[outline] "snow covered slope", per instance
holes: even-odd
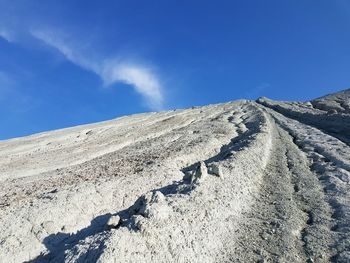
[[[307,102],[282,102],[261,98],[256,101],[240,101],[181,110],[133,115],[109,121],[38,134],[0,142],[0,262],[350,262],[350,114],[349,110],[350,94],[348,90]]]

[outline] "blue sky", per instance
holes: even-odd
[[[260,96],[283,100],[305,100],[350,87],[350,0],[313,1],[303,0],[286,0],[168,1],[62,1],[38,0],[34,1],[0,0],[0,140],[54,129],[111,119],[119,116],[143,112],[179,108],[223,102],[242,98],[255,99]]]

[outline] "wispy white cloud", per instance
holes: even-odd
[[[14,33],[9,30],[5,28],[0,28],[0,37],[4,39],[9,42],[13,42],[15,37],[14,38]]]
[[[47,31],[33,30],[31,32],[32,36],[42,41],[46,44],[58,50],[66,59],[79,66],[95,73],[100,77],[106,86],[109,86],[116,83],[124,83],[131,86],[140,94],[144,97],[147,104],[150,108],[157,110],[162,109],[164,99],[163,92],[159,78],[152,68],[143,64],[126,62],[123,60],[106,60],[93,58],[91,54],[88,54],[89,50],[84,50],[76,46],[62,38],[57,38],[57,31],[55,35]]]
[[[154,109],[161,109],[163,102],[163,96],[161,87],[160,83],[158,79],[151,69],[141,65],[121,63],[107,63],[109,62],[103,64],[103,70],[101,76],[107,86],[108,85],[118,82],[126,83],[134,87],[137,92],[141,94],[146,98],[148,106]]]
[[[85,59],[85,57],[80,54],[77,50],[73,50],[67,43],[68,42],[63,39],[65,38],[61,38],[57,37],[58,33],[52,33],[45,31],[35,30],[33,30],[30,32],[32,36],[40,40],[45,43],[45,44],[54,48],[60,52],[63,55],[70,61],[84,68],[89,70],[96,71],[97,67],[94,63],[90,61]]]

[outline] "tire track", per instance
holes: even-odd
[[[303,199],[307,201],[308,206],[306,211],[309,216],[308,224],[303,231],[303,238],[306,250],[311,259],[317,262],[350,262],[350,210],[349,181],[350,177],[349,166],[350,147],[333,137],[324,133],[318,129],[288,118],[274,111],[267,109],[279,125],[288,132],[299,152],[305,156],[304,167],[307,167],[312,173],[304,183],[307,186],[306,191],[302,192],[302,184],[296,185]],[[317,191],[309,191],[317,184]],[[294,166],[299,162],[293,162]],[[296,169],[295,174],[299,173]]]
[[[324,133],[338,139],[349,146],[350,146],[350,115],[346,114],[328,114],[324,111],[312,109],[304,106],[303,103],[297,103],[297,105],[294,103],[282,102],[278,102],[264,98],[259,98],[256,102],[263,106],[283,115],[288,118],[295,120],[309,126],[311,126],[320,130]]]
[[[305,241],[306,237],[306,228],[311,222],[307,212],[307,205],[298,194],[301,180],[291,170],[291,166],[296,160],[290,156],[292,145],[291,139],[285,132],[274,124],[273,146],[269,162],[266,167],[265,172],[258,191],[255,196],[255,202],[249,213],[245,215],[246,223],[241,226],[238,234],[240,237],[240,243],[238,248],[232,256],[235,262],[305,262],[312,259],[309,254]]]

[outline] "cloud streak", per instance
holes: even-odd
[[[147,106],[154,110],[161,110],[163,107],[164,97],[163,92],[159,78],[150,67],[140,64],[132,63],[116,60],[108,60],[94,59],[81,49],[77,48],[72,48],[72,46],[67,44],[67,42],[46,31],[35,30],[30,32],[32,36],[57,50],[68,60],[77,65],[98,75],[102,80],[106,86],[110,86],[116,83],[123,83],[132,86],[135,90],[137,92],[143,96],[147,104]]]
[[[107,86],[108,85],[118,82],[121,82],[133,86],[137,92],[141,94],[147,98],[147,102],[150,107],[154,109],[161,109],[163,102],[163,98],[161,86],[157,77],[153,74],[151,70],[146,67],[138,65],[119,63],[105,63],[103,71],[101,76]]]
[[[8,30],[4,28],[0,28],[0,37],[4,39],[9,42],[13,42],[14,41],[14,37],[13,33],[12,33]]]

